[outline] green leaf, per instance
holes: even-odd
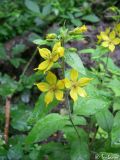
[[[7,96],[13,93],[14,93],[15,89],[16,91],[17,86],[17,82],[7,75],[6,74],[2,76],[1,75],[0,73],[0,84],[1,82],[0,87],[0,95],[4,97],[5,96]]]
[[[71,156],[71,160],[89,160],[90,156],[88,146],[88,144],[82,141],[82,143],[79,143],[79,140],[75,141],[74,141],[71,146],[71,150],[70,154]]]
[[[14,59],[10,59],[10,63],[16,68],[18,68],[19,67],[21,63],[25,63],[26,61],[24,59],[20,58],[12,58]]]
[[[114,77],[114,79],[110,79],[112,80],[107,84],[107,87],[112,89],[115,94],[116,97],[119,97],[120,95],[120,80],[117,79],[117,77]]]
[[[51,11],[51,5],[49,4],[45,6],[44,6],[42,11],[42,15],[45,16],[49,15]]]
[[[81,26],[82,25],[82,21],[81,23],[80,19],[76,19],[75,18],[71,19],[71,22],[76,26]]]
[[[24,52],[26,48],[27,47],[23,44],[16,44],[14,48],[13,46],[12,52],[14,55],[18,55],[20,53]]]
[[[8,156],[7,154],[9,160],[14,160],[12,159],[18,160],[22,159],[23,155],[23,151],[21,146],[20,145],[16,145],[12,147],[11,147],[8,152]]]
[[[25,0],[25,4],[27,8],[33,12],[38,13],[40,14],[40,10],[38,5],[35,1],[29,0]]]
[[[82,17],[83,20],[94,23],[101,21],[100,20],[96,15],[92,14],[91,15],[87,15]]]
[[[113,59],[110,58],[108,58],[108,60],[107,60],[107,58],[102,58],[102,60],[106,64],[106,62],[107,62],[107,70],[113,74],[115,74],[115,75],[120,75],[120,68],[115,65]],[[108,62],[107,62],[108,61]]]
[[[114,100],[113,107],[114,111],[119,110],[120,110],[120,98],[119,97],[115,97]]]
[[[43,76],[42,72],[38,72],[40,71],[36,72],[34,73],[36,74],[32,74],[32,75],[28,77],[27,75],[21,76],[20,77],[22,83],[19,83],[19,85],[17,89],[17,91],[22,91],[26,89],[31,89],[36,82],[38,81],[42,81],[43,77]]]
[[[108,53],[108,49],[105,48],[100,46],[98,46],[94,49],[92,48],[84,49],[79,51],[80,54],[89,53],[87,54],[92,54],[92,59],[95,60],[93,59],[98,59],[99,58],[107,53]]]
[[[33,149],[32,152],[31,150],[29,156],[30,160],[35,160],[39,159],[39,152],[42,152],[38,150],[40,149],[35,150],[37,149]],[[42,158],[43,158],[43,157],[42,156]]]
[[[0,146],[0,159],[3,160],[4,160],[7,155],[7,150],[4,148]]]
[[[74,108],[73,106],[74,110],[74,113],[78,115],[83,115],[87,116],[89,115],[93,115],[99,111],[105,108],[108,108],[109,104],[108,102],[99,98],[83,98],[79,97],[77,101],[74,103]]]
[[[114,146],[119,146],[120,148],[120,111],[118,112],[117,113],[114,118],[114,122],[113,127],[111,132],[112,144]]]
[[[74,125],[86,125],[86,119],[84,117],[75,115],[72,115],[72,119],[74,123]],[[69,121],[66,121],[66,125],[72,125],[69,119],[69,116],[63,116]]]
[[[73,68],[75,69],[79,72],[83,74],[86,74],[85,69],[81,60],[78,54],[74,53],[75,52],[66,51],[65,56],[65,62]]]
[[[62,129],[63,128],[65,124],[65,120],[64,117],[61,116],[61,115],[54,113],[52,113],[39,120],[37,122],[34,126],[33,128],[28,135],[26,139],[26,145],[29,144],[39,141],[45,140],[47,138],[52,134],[57,131]]]
[[[37,34],[33,32],[34,33],[31,33],[28,37],[28,41],[33,42],[35,40],[40,38],[41,37]]]
[[[101,128],[105,130],[105,131],[109,133],[112,129],[113,124],[114,120],[112,113],[108,110],[104,109],[101,111],[96,113],[95,117],[96,117],[97,122]]]
[[[27,109],[24,105],[18,105],[16,108],[14,105],[14,110],[11,111],[11,124],[13,128],[18,130],[21,131],[26,131],[30,128],[29,127],[27,123],[28,118],[31,114],[31,111]]]
[[[95,49],[89,48],[88,49],[84,49],[80,50],[80,54],[89,53],[94,53],[95,51]]]
[[[48,44],[48,41],[47,40],[37,39],[33,41],[34,44],[39,45],[43,45]]]
[[[63,130],[65,134],[66,139],[67,139],[70,144],[70,152],[71,160],[88,160],[90,159],[89,155],[90,157],[88,146],[88,139],[87,135],[84,130],[80,129],[82,128],[77,128],[78,134],[79,132],[80,139],[79,139],[77,134],[74,128],[73,127],[69,127],[67,126],[63,128]]]
[[[46,105],[44,101],[44,96],[46,95],[42,94],[41,94],[38,99],[35,105],[35,107],[33,111],[33,113],[29,119],[30,124],[31,123],[35,123],[39,118],[41,118],[50,112],[52,108],[53,109],[56,105],[57,107],[58,101],[54,100],[52,103],[48,104],[47,108]]]

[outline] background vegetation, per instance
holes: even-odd
[[[120,50],[118,45],[115,51],[110,53],[104,48],[101,49],[96,42],[97,40],[96,35],[110,25],[112,29],[120,21],[120,4],[119,0],[111,0],[107,1],[101,0],[69,0],[69,2],[65,0],[20,0],[22,1],[1,0],[0,3],[0,82],[0,160],[73,160],[89,160],[109,158],[119,160],[120,158],[120,85]],[[79,40],[73,40],[65,45],[71,48],[77,48],[77,55],[80,60],[77,64],[75,59],[72,64],[68,59],[68,65],[78,68],[83,72],[86,71],[88,76],[94,78],[94,81],[87,87],[87,91],[91,98],[87,99],[79,98],[77,103],[73,104],[74,112],[73,118],[75,126],[77,126],[81,141],[79,141],[74,128],[69,121],[63,118],[67,111],[63,105],[55,101],[45,108],[44,99],[43,100],[44,94],[41,93],[34,84],[35,82],[44,80],[44,75],[40,72],[35,72],[34,70],[38,65],[40,63],[41,59],[36,49],[37,45],[48,46],[50,45],[44,40],[47,33],[57,33],[63,27],[69,29],[84,25],[85,23],[89,30],[85,34],[85,39]],[[10,125],[9,130],[5,125],[6,121],[8,117],[5,116],[10,106]],[[56,65],[54,68],[54,72],[60,77],[61,72],[60,68]],[[5,135],[6,128],[8,129],[9,133],[6,139]]]

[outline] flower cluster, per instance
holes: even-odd
[[[66,78],[61,79],[63,80],[58,80],[55,74],[50,71],[50,70],[56,61],[57,62],[59,58],[64,57],[64,54],[65,50],[61,43],[61,42],[59,39],[54,45],[52,49],[52,51],[46,48],[39,48],[38,46],[38,50],[40,55],[44,60],[44,61],[40,63],[36,69],[39,70],[43,71],[43,73],[47,73],[45,82],[36,83],[36,84],[38,88],[41,92],[45,92],[45,98],[44,100],[46,104],[47,105],[53,101],[55,99],[57,99],[59,101],[63,101],[64,97],[64,94],[66,91],[70,93],[70,96],[75,102],[78,98],[78,96],[85,97],[87,96],[87,94],[83,87],[87,85],[91,80],[90,78],[84,78],[78,79],[78,73],[76,70],[72,69],[70,73],[70,79]],[[87,29],[87,28],[84,24],[82,27],[78,27],[68,33],[69,34],[76,35],[86,31]],[[57,39],[58,38],[56,34],[52,33],[46,36],[46,40],[51,41],[56,41]],[[64,59],[63,60],[64,62]]]
[[[60,57],[64,56],[64,48],[61,46],[61,42],[59,41],[60,42],[56,42],[53,47],[52,52],[46,48],[39,48],[38,46],[39,53],[43,59],[45,59],[45,61],[43,61],[43,62],[39,64],[38,68],[35,69],[41,70],[45,72],[49,70],[51,70],[49,69],[53,66],[54,62],[56,62]]]
[[[113,30],[112,30],[109,28],[108,28],[104,31],[101,32],[100,35],[97,35],[98,41],[99,44],[100,42],[102,46],[106,48],[108,48],[112,53],[115,49],[115,46],[120,44],[120,24],[118,24],[118,26],[117,24]]]
[[[57,79],[56,75],[49,71],[48,72],[47,76],[46,77],[46,82],[41,82],[36,84],[39,90],[46,93],[45,96],[45,101],[46,105],[47,105],[52,102],[55,97],[58,101],[62,101],[63,99],[64,93],[67,88],[70,92],[70,96],[75,102],[78,98],[78,95],[82,97],[86,97],[87,95],[87,94],[83,87],[84,87],[93,79],[89,78],[85,78],[87,77],[79,79],[78,78],[78,72],[76,70],[72,69],[70,73],[70,79],[66,78],[61,80],[57,80]]]

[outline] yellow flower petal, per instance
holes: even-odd
[[[56,51],[56,55],[57,53],[59,57],[65,56],[64,55],[64,48],[63,47],[59,47]]]
[[[60,46],[61,48],[61,42],[59,42],[61,41],[57,42],[54,44],[52,52],[56,52],[56,51]]]
[[[63,91],[57,90],[56,89],[55,94],[56,99],[60,101],[63,100]]]
[[[39,52],[42,58],[47,59],[49,59],[51,54],[51,51],[46,48],[43,48],[41,49],[38,47]]]
[[[70,73],[70,76],[72,81],[76,81],[78,78],[78,71],[77,71],[74,69],[72,69]]]
[[[118,38],[116,38],[112,41],[114,45],[118,45],[120,43],[120,39]]]
[[[53,101],[54,96],[54,92],[52,91],[50,91],[46,93],[45,97],[44,101],[45,100],[46,105],[47,105]]]
[[[38,69],[40,70],[44,70],[48,67],[50,62],[48,61],[50,60],[47,60],[43,61],[40,65],[39,63]]]
[[[104,47],[108,47],[109,46],[109,42],[107,41],[104,42],[103,41],[101,45]]]
[[[101,32],[100,34],[103,40],[108,41],[109,39],[109,38],[105,32]]]
[[[71,81],[69,79],[65,78],[64,81],[66,89],[67,88],[71,88]]]
[[[46,81],[50,84],[52,84],[50,85],[56,84],[57,80],[57,79],[56,75],[49,71],[46,77]]]
[[[51,59],[52,59],[53,62],[56,62],[59,58],[58,54],[55,54],[51,53],[53,54]]]
[[[65,85],[63,80],[58,80],[56,85],[57,87],[57,89],[64,89],[64,85]]]
[[[49,62],[49,64],[45,70],[44,73],[49,70],[51,70],[49,69],[53,66],[53,62]]]
[[[43,92],[44,92],[48,91],[50,87],[47,83],[43,82],[39,83],[36,84],[39,90]]]
[[[115,46],[112,44],[111,45],[110,43],[109,48],[112,53],[115,49]]]
[[[72,98],[75,102],[78,98],[77,93],[77,88],[72,88],[70,92],[71,99]]]
[[[82,88],[78,87],[77,89],[77,93],[82,97],[86,97],[87,95],[86,91]]]
[[[87,27],[88,26],[84,25],[80,27],[80,31],[82,32],[86,32],[87,31]]]
[[[82,87],[87,85],[92,79],[93,78],[82,78],[78,81],[79,85],[80,86]]]
[[[115,37],[115,31],[112,31],[109,35],[110,39],[114,39]]]

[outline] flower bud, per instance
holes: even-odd
[[[54,33],[49,33],[51,34],[47,34],[46,37],[47,40],[52,40],[56,38],[58,36]]]
[[[73,35],[77,35],[87,31],[87,28],[84,24],[83,26],[75,28],[75,29],[69,32],[69,33]]]

